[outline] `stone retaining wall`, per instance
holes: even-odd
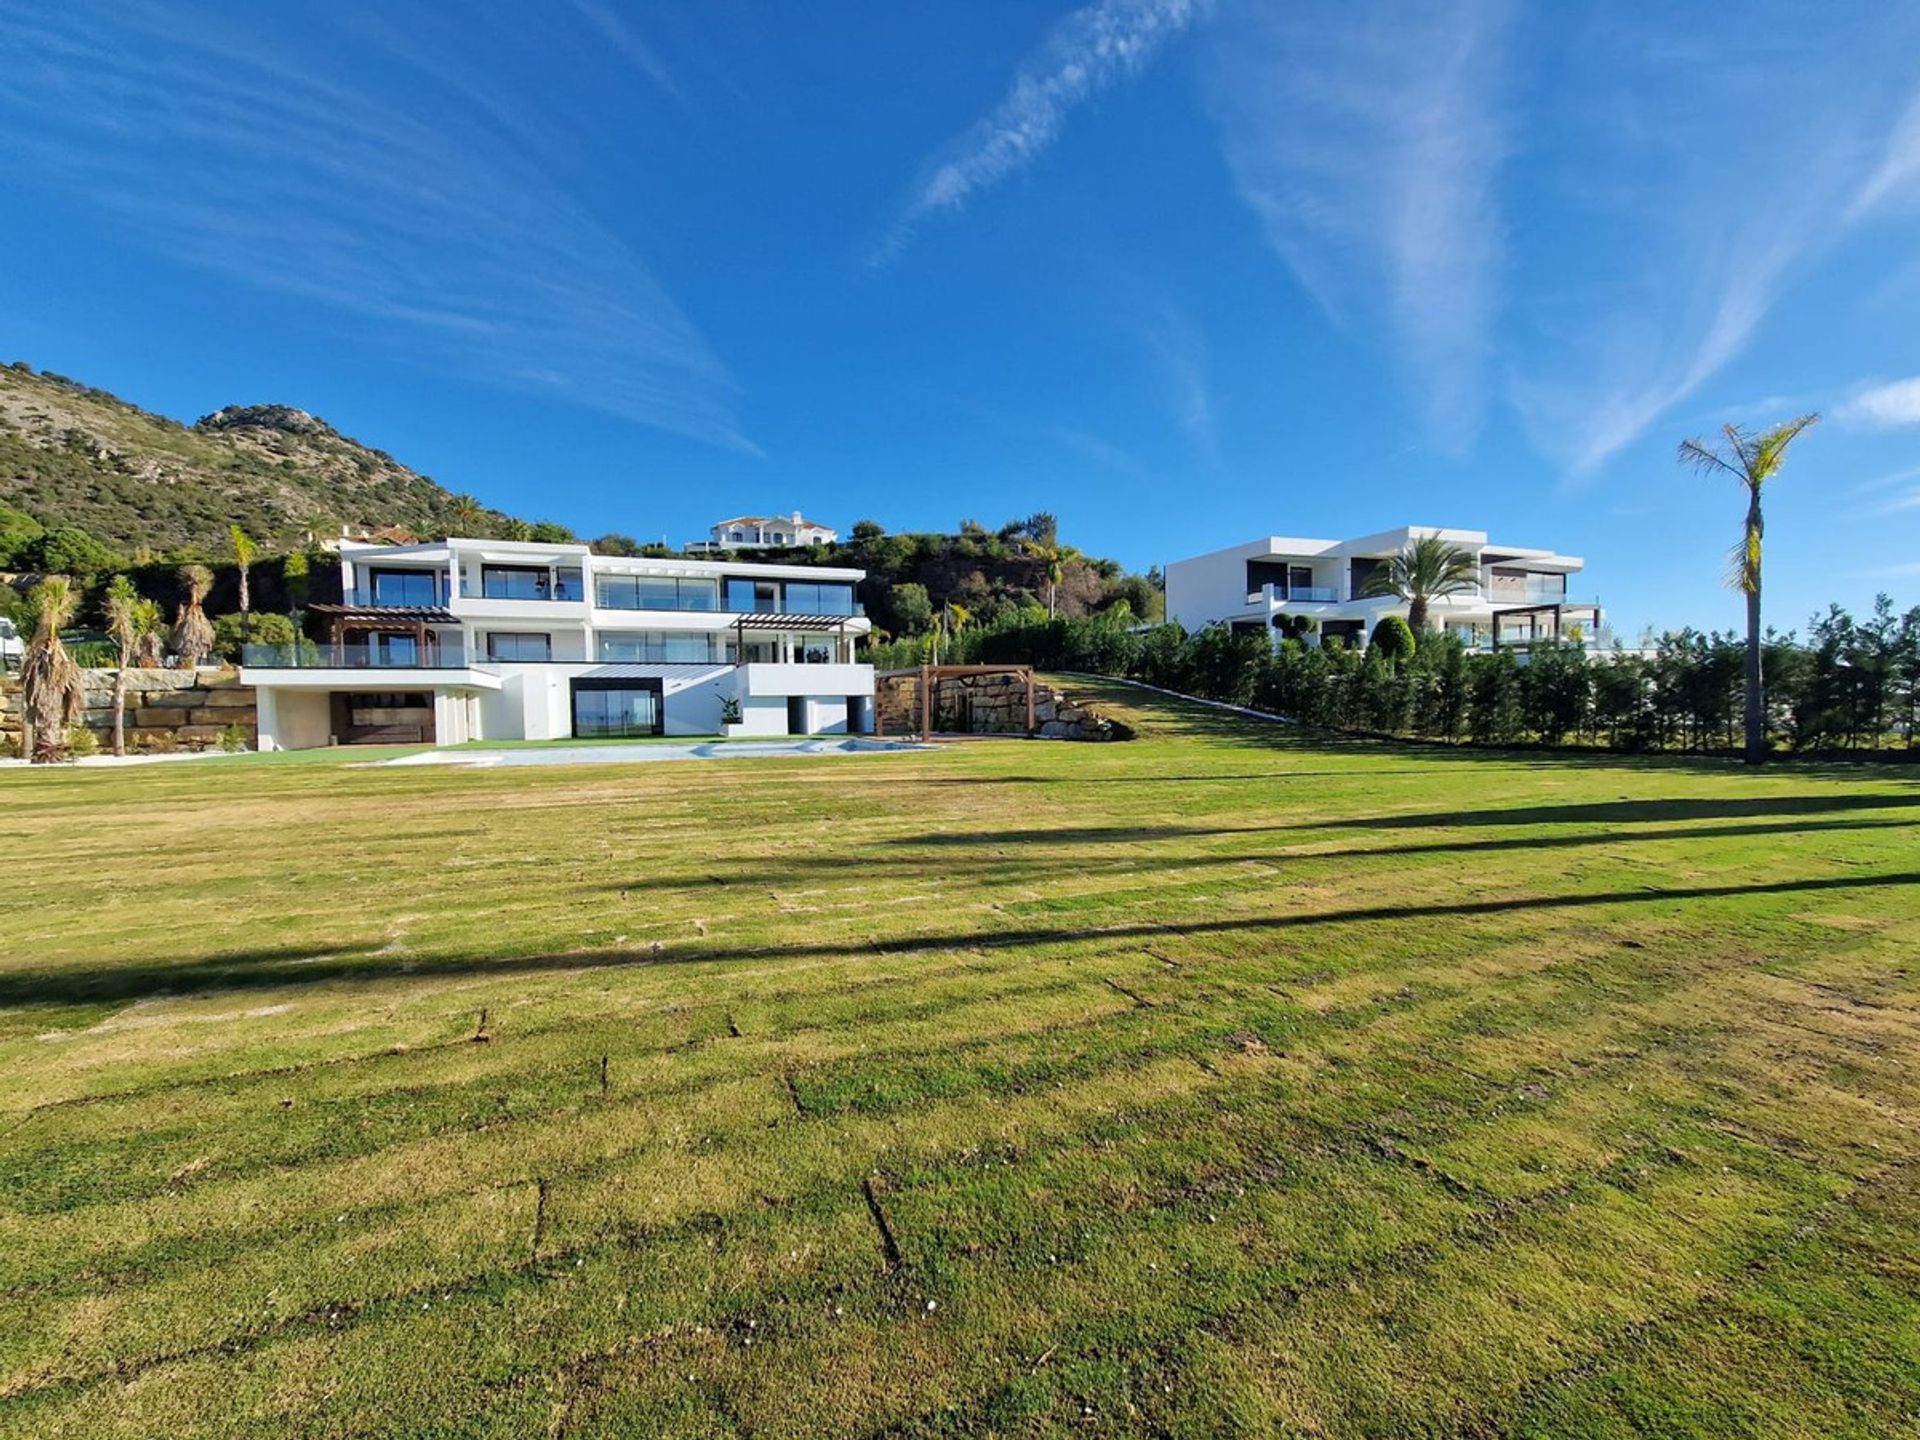
[[[935,733],[1024,735],[1027,731],[1026,682],[1014,673],[945,677],[936,681],[933,726]],[[1130,728],[1074,701],[1048,684],[1034,683],[1034,730],[1037,738],[1104,741],[1133,738]],[[916,672],[876,676],[875,708],[882,734],[893,735],[917,733],[921,724],[920,675]]]
[[[212,748],[220,745],[229,728],[238,725],[249,747],[257,741],[257,716],[253,687],[241,685],[236,671],[138,669],[127,671],[126,742],[130,753]],[[103,751],[111,744],[113,670],[87,670],[84,724],[95,734]],[[0,687],[0,750],[17,755],[20,736],[22,704],[18,677],[8,676]]]

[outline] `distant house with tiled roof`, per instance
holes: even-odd
[[[806,519],[798,510],[786,516],[741,515],[721,521],[711,526],[709,541],[691,543],[687,549],[696,551],[827,545],[835,543],[839,538],[837,530]]]

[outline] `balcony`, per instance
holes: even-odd
[[[391,637],[387,643],[322,644],[308,640],[295,644],[248,644],[242,646],[242,663],[244,667],[272,669],[371,669],[446,670],[470,668],[472,659],[457,640],[422,646],[413,643],[410,637]]]
[[[445,587],[428,577],[384,577],[377,583],[364,583],[354,586],[343,595],[345,605],[361,608],[439,608],[446,603]]]
[[[1269,605],[1285,603],[1337,603],[1339,597],[1333,587],[1303,586],[1285,586],[1270,584],[1247,592],[1246,603],[1250,606]]]
[[[484,578],[478,597],[473,598],[522,602],[582,602],[587,598],[584,586],[578,579],[562,579],[544,584],[515,577],[511,578],[490,575]]]

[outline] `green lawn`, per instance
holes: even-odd
[[[483,770],[237,762],[0,775],[5,953],[0,965],[0,1428],[6,1436],[1316,1434],[1887,1436],[1920,1428],[1920,787],[1902,771],[1470,754],[1333,743],[1117,692],[1143,738],[1110,746],[1004,742],[871,757]]]

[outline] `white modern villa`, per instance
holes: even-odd
[[[692,542],[687,548],[690,552],[718,552],[760,548],[775,548],[834,544],[839,538],[837,530],[807,519],[797,510],[785,516],[739,515],[710,526],[709,540]]]
[[[1215,623],[1266,633],[1277,643],[1305,617],[1317,623],[1306,637],[1312,642],[1334,635],[1350,646],[1364,645],[1381,617],[1407,614],[1408,604],[1394,596],[1362,597],[1370,578],[1416,538],[1433,535],[1476,557],[1479,581],[1473,589],[1429,601],[1429,622],[1477,649],[1527,645],[1537,640],[1592,638],[1603,618],[1599,604],[1569,599],[1569,581],[1583,570],[1582,559],[1549,550],[1492,543],[1483,531],[1417,526],[1402,527],[1345,541],[1272,536],[1172,563],[1166,569],[1167,615],[1191,630]]]
[[[343,544],[340,549],[341,600],[309,606],[308,614],[327,636],[289,646],[246,646],[241,679],[256,690],[261,749],[300,749],[339,744],[676,735],[860,734],[872,729],[874,670],[853,660],[855,640],[871,628],[854,596],[862,570],[593,555],[586,546],[455,538],[421,545]]]

